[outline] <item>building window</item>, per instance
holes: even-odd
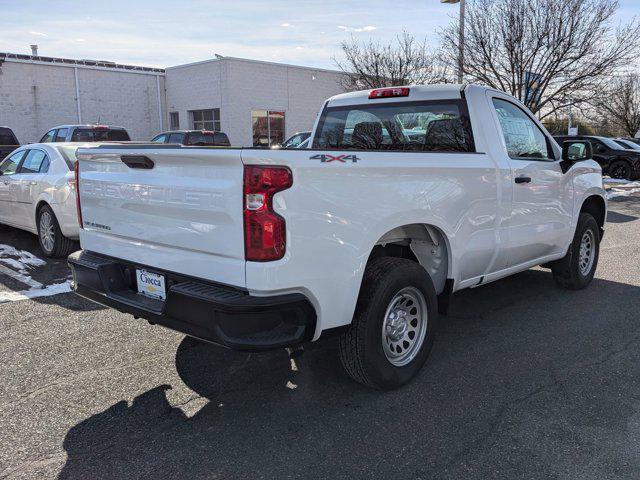
[[[210,109],[208,110],[202,110],[190,111],[192,124],[192,128],[195,130],[201,130],[220,131],[220,109]]]
[[[285,112],[281,111],[253,110],[252,116],[253,146],[260,147],[268,147],[281,144],[284,140],[285,130]]]
[[[179,112],[170,112],[170,130],[176,130],[180,128],[179,116]]]

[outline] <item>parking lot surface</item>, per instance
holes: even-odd
[[[414,382],[396,392],[373,392],[349,380],[341,370],[334,338],[311,345],[293,365],[284,349],[265,354],[242,354],[220,349],[85,301],[67,292],[68,271],[64,260],[40,262],[35,236],[9,229],[0,233],[0,265],[22,274],[25,278],[0,273],[0,478],[98,479],[103,478],[322,478],[579,479],[640,479],[640,197],[632,195],[610,200],[610,212],[596,277],[589,289],[573,292],[556,287],[548,270],[533,269],[513,277],[455,295],[450,315],[442,321],[430,360]]]

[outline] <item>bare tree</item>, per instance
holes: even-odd
[[[640,77],[636,74],[620,76],[612,80],[610,86],[604,90],[604,94],[597,96],[596,107],[610,119],[612,123],[622,135],[634,137],[640,130]]]
[[[618,0],[472,0],[467,9],[464,51],[464,73],[467,80],[484,84],[507,92],[519,99],[542,118],[567,107],[575,95],[584,97],[601,90],[609,77],[631,61],[639,50],[640,23],[634,19],[625,26],[614,28],[613,17],[618,7]],[[440,33],[448,65],[456,65],[458,53],[458,26],[456,21]]]
[[[371,40],[361,44],[352,36],[350,40],[341,43],[344,60],[333,59],[337,65],[345,74],[343,78],[343,87],[348,90],[353,90],[402,85],[442,83],[447,80],[447,68],[437,55],[430,50],[425,42],[419,43],[410,33],[404,32],[396,37],[394,41],[386,46]]]

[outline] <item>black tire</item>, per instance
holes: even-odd
[[[628,161],[622,160],[616,160],[611,163],[608,168],[608,172],[610,177],[615,179],[619,179],[632,180],[632,170],[631,166]]]
[[[572,242],[565,257],[559,261],[552,264],[552,270],[554,278],[557,284],[564,288],[575,290],[582,289],[588,286],[593,279],[597,266],[599,255],[600,233],[600,229],[594,217],[588,213],[580,213],[573,241]],[[581,255],[580,255],[582,240],[589,231],[592,239],[593,258],[587,271],[581,270]]]
[[[78,249],[78,243],[64,236],[61,231],[56,217],[50,206],[45,205],[38,210],[37,219],[38,238],[41,250],[46,257],[54,258],[65,257]],[[44,235],[42,228],[41,221],[44,215],[49,215],[51,222],[51,231],[52,245],[43,239]]]
[[[400,387],[410,381],[419,371],[425,362],[431,350],[437,326],[437,302],[435,290],[431,279],[424,268],[411,260],[391,257],[383,257],[372,260],[366,268],[352,324],[339,338],[339,351],[341,361],[347,373],[358,382],[375,389],[388,390]],[[387,311],[392,301],[400,292],[408,289],[416,293],[421,292],[426,308],[425,334],[421,344],[416,346],[407,364],[400,366],[395,365],[388,359],[383,346],[383,325]],[[404,305],[413,312],[410,301]]]

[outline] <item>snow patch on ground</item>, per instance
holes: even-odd
[[[38,257],[27,251],[17,249],[9,245],[4,244],[0,244],[0,262],[10,266],[18,270],[20,274],[25,275],[33,268],[46,265],[46,262]]]
[[[621,197],[626,197],[634,195],[640,193],[640,186],[637,188],[624,188],[626,189],[618,188],[612,188],[607,190],[606,195],[607,199],[611,199]]]
[[[10,291],[4,292],[0,292],[0,304],[10,302],[49,296],[71,292],[71,280],[61,283],[50,285],[44,288],[38,288],[17,292]]]
[[[633,181],[621,179],[612,179],[608,177],[604,177],[604,183],[606,190],[606,197],[609,199],[620,197],[626,197],[640,193],[640,181]]]

